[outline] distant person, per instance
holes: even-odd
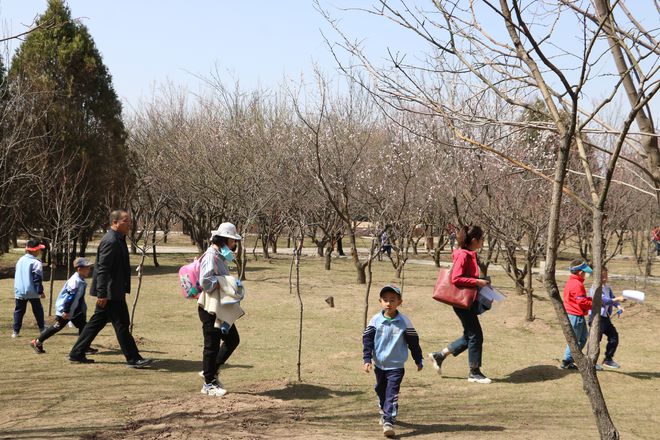
[[[379,400],[379,406],[382,412],[381,422],[384,436],[391,437],[395,435],[394,426],[398,412],[398,395],[405,372],[404,366],[408,356],[409,349],[419,372],[423,367],[423,357],[417,333],[411,321],[404,315],[397,310],[402,304],[401,292],[399,288],[389,285],[381,289],[379,302],[383,310],[372,317],[363,334],[363,370],[369,374],[373,362],[376,379],[375,390]]]
[[[469,370],[468,381],[473,383],[486,384],[491,383],[491,379],[485,376],[480,369],[482,364],[483,334],[478,316],[481,311],[479,301],[475,300],[469,309],[453,307],[454,312],[460,320],[464,330],[463,335],[438,352],[433,352],[428,355],[433,361],[435,370],[440,374],[442,364],[449,354],[456,356],[467,350]],[[479,268],[477,260],[477,251],[482,247],[484,238],[483,230],[479,226],[473,225],[471,226],[464,226],[458,231],[457,238],[458,249],[454,250],[452,254],[453,264],[451,272],[451,283],[458,287],[465,288],[481,288],[491,283],[488,279],[479,279]]]
[[[94,272],[90,295],[97,298],[94,313],[80,334],[69,355],[69,361],[76,363],[90,363],[94,362],[85,355],[94,339],[109,321],[112,322],[121,350],[124,355],[129,368],[143,368],[151,364],[153,360],[142,358],[133,337],[129,331],[130,319],[125,296],[130,293],[130,282],[131,272],[128,248],[126,242],[126,237],[132,226],[130,214],[124,210],[115,210],[110,213],[111,228],[102,238],[98,246]]]
[[[608,269],[604,266],[601,273],[602,295],[602,301],[599,335],[599,343],[602,339],[604,333],[607,337],[607,343],[604,357],[603,366],[613,369],[619,369],[620,365],[614,360],[614,356],[618,347],[619,341],[618,332],[611,319],[613,311],[616,307],[618,317],[624,310],[620,303],[625,301],[624,296],[619,296],[615,297],[611,288],[608,284]],[[590,290],[590,296],[593,297],[597,286],[593,285]],[[589,322],[590,326],[593,320],[590,318]]]
[[[238,233],[234,224],[226,222],[221,224],[217,230],[211,232],[211,244],[202,257],[200,264],[200,281],[203,291],[198,300],[198,313],[202,326],[204,345],[202,362],[204,383],[200,393],[212,396],[221,397],[225,395],[226,391],[219,379],[219,369],[228,359],[240,343],[240,337],[234,322],[242,314],[242,310],[236,307],[236,299],[225,304],[220,304],[213,314],[208,309],[208,303],[218,301],[213,299],[221,294],[220,290],[225,286],[230,275],[228,264],[234,260],[234,253],[238,243],[242,238]],[[240,287],[240,280],[236,284]]]
[[[343,249],[342,238],[343,240],[343,233],[341,230],[337,232],[335,237],[336,245],[337,252],[339,256],[345,256]]]
[[[652,233],[652,242],[654,243],[656,252],[656,256],[660,256],[660,226],[657,226],[653,228]]]
[[[452,250],[454,249],[457,235],[456,232],[456,227],[451,223],[448,224],[447,229],[448,236],[450,243],[450,249]]]
[[[45,247],[38,239],[29,239],[26,244],[25,253],[17,262],[15,271],[14,284],[15,308],[13,316],[13,329],[12,338],[18,337],[20,333],[24,316],[29,302],[40,332],[44,330],[45,326],[44,321],[44,311],[40,300],[45,297],[43,285],[43,274],[42,263],[38,258]]]
[[[391,255],[392,245],[389,240],[389,237],[386,230],[381,235],[380,240],[381,238],[381,256],[384,251],[391,260]]]
[[[588,315],[592,305],[592,299],[586,294],[586,290],[584,284],[586,274],[590,274],[593,272],[590,266],[582,259],[572,260],[569,270],[571,274],[565,285],[563,292],[563,303],[573,330],[576,336],[579,348],[582,349],[586,343],[588,334],[587,326],[585,318]],[[570,348],[567,344],[561,366],[562,369],[577,369],[572,356]]]
[[[46,353],[42,345],[45,341],[59,332],[70,322],[77,328],[80,334],[83,330],[86,324],[86,315],[87,309],[84,297],[87,285],[86,279],[89,275],[93,265],[90,261],[83,257],[79,257],[74,260],[73,265],[76,271],[67,281],[60,292],[56,301],[56,310],[55,323],[51,326],[45,329],[37,338],[32,340],[30,344],[34,351],[39,354]],[[85,353],[95,353],[99,350],[94,349],[90,347]]]

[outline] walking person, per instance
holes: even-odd
[[[482,373],[480,369],[482,361],[483,334],[478,315],[480,310],[479,301],[475,300],[469,309],[452,308],[460,320],[464,330],[463,335],[438,352],[433,352],[429,354],[439,375],[442,364],[449,354],[457,356],[467,349],[469,369],[468,381],[473,383],[488,384],[492,381]],[[457,241],[458,249],[454,250],[452,254],[453,264],[451,274],[451,283],[458,287],[465,288],[481,288],[491,283],[488,279],[479,279],[479,267],[477,261],[477,250],[482,247],[484,238],[483,230],[477,225],[461,227],[457,235]]]
[[[600,313],[599,338],[599,343],[602,339],[603,334],[607,336],[607,341],[604,358],[603,366],[613,369],[619,369],[620,365],[613,359],[619,344],[619,337],[618,332],[611,319],[614,308],[617,309],[617,316],[620,316],[624,309],[620,303],[626,301],[622,295],[615,297],[611,288],[608,284],[608,270],[604,265],[601,272],[602,296],[602,305]],[[596,289],[596,285],[592,285],[589,295],[593,298]],[[593,319],[590,315],[589,325],[592,324]]]
[[[80,334],[86,324],[86,315],[87,309],[84,297],[87,285],[86,279],[89,275],[93,264],[83,257],[79,257],[74,260],[73,265],[76,271],[66,282],[57,298],[55,306],[56,310],[55,323],[51,326],[45,329],[37,338],[32,340],[30,344],[34,351],[39,354],[45,353],[43,346],[43,342],[58,333],[70,322],[77,328]],[[86,353],[95,353],[99,350],[90,347]]]
[[[588,296],[584,285],[586,274],[590,274],[593,272],[591,267],[582,259],[572,260],[569,270],[571,274],[565,285],[563,292],[563,304],[577,340],[580,350],[585,346],[588,335],[588,331],[585,317],[589,314],[592,306],[592,299]],[[570,348],[567,344],[564,354],[560,369],[576,369]]]
[[[43,285],[43,274],[42,263],[38,258],[45,247],[38,239],[29,239],[26,244],[25,253],[17,262],[15,271],[14,282],[15,308],[13,316],[13,328],[12,339],[19,336],[28,302],[29,302],[36,320],[39,331],[43,331],[45,327],[44,320],[44,311],[40,300],[45,297]]]
[[[124,210],[115,210],[110,213],[111,228],[102,238],[98,247],[90,295],[97,298],[94,313],[79,336],[69,355],[69,361],[76,363],[93,363],[92,359],[87,358],[85,354],[95,338],[108,322],[112,322],[120,347],[126,359],[127,367],[132,368],[143,368],[152,363],[151,359],[142,358],[133,337],[129,331],[130,319],[125,296],[130,293],[130,279],[131,273],[128,249],[126,242],[126,236],[132,226],[130,214]]]
[[[202,257],[200,264],[200,283],[203,290],[198,300],[198,313],[202,326],[204,343],[203,354],[203,370],[201,374],[205,380],[200,393],[212,396],[223,397],[227,392],[219,380],[219,369],[228,359],[240,343],[240,338],[234,321],[244,314],[238,303],[242,297],[242,287],[241,282],[230,276],[228,265],[234,258],[234,252],[241,237],[232,223],[221,223],[217,230],[211,232],[211,244]]]

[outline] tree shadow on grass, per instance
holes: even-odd
[[[487,425],[457,424],[422,424],[397,421],[397,425],[411,430],[413,431],[397,435],[393,438],[401,438],[417,436],[426,434],[430,434],[450,432],[466,432],[470,431],[479,432],[500,432],[505,430],[503,426]]]
[[[656,372],[628,372],[616,371],[617,374],[620,374],[628,376],[637,379],[644,380],[655,379],[660,378],[660,372],[654,371]]]
[[[171,372],[199,372],[202,368],[202,361],[201,358],[197,360],[175,359],[155,359],[150,369],[155,370],[161,370]],[[225,369],[237,368],[248,369],[253,368],[253,365],[233,364],[226,364],[221,367],[221,371]]]
[[[506,377],[497,381],[500,382],[511,383],[515,384],[541,382],[544,381],[561,379],[571,373],[571,370],[563,370],[554,365],[534,365],[512,372]]]
[[[316,385],[300,383],[296,383],[292,384],[288,384],[285,388],[265,391],[257,394],[283,400],[314,400],[327,399],[335,397],[363,394],[362,391],[340,391]]]

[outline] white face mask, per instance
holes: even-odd
[[[225,244],[220,250],[220,252],[224,259],[228,261],[228,262],[232,262],[234,259],[234,255],[232,251]]]

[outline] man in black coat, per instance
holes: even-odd
[[[130,318],[126,301],[126,296],[130,291],[130,279],[131,273],[128,250],[126,242],[126,234],[130,231],[131,225],[130,214],[123,210],[115,210],[110,214],[111,228],[103,237],[99,243],[90,295],[97,297],[95,312],[79,336],[69,355],[69,361],[77,363],[92,363],[93,359],[86,358],[85,353],[99,332],[104,328],[108,321],[112,322],[121,349],[130,368],[142,368],[152,363],[152,359],[144,359],[140,355],[134,339],[129,331]]]

